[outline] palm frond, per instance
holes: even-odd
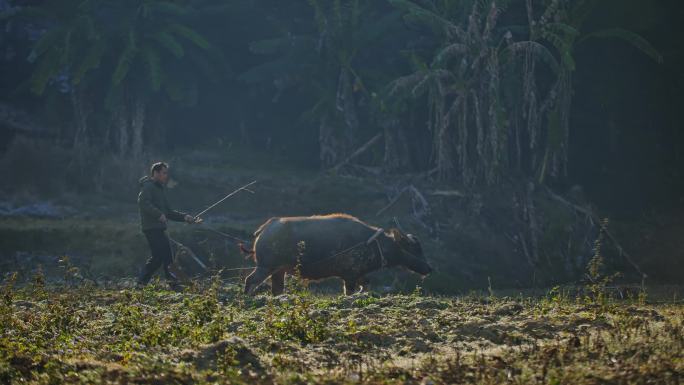
[[[79,64],[72,76],[72,80],[73,84],[79,84],[87,72],[91,70],[99,67],[101,59],[105,53],[106,45],[104,39],[97,39],[90,47],[82,61]]]
[[[571,9],[569,13],[569,20],[571,20],[573,25],[578,26],[582,25],[585,20],[591,13],[594,8],[599,2],[599,0],[576,0],[574,5]]]
[[[577,31],[562,32],[564,30],[557,28],[548,28],[541,31],[541,36],[552,44],[561,57],[561,64],[571,71],[574,71],[575,67],[575,61],[572,52]],[[562,24],[560,23],[556,23],[557,26]]]
[[[164,48],[177,58],[183,57],[185,52],[183,46],[178,42],[174,36],[170,34],[165,31],[159,31],[154,35],[153,39],[157,41]]]
[[[159,54],[156,50],[150,48],[144,51],[143,56],[148,72],[150,83],[154,92],[159,91],[162,81],[162,75],[161,62]]]
[[[388,14],[377,20],[365,23],[362,28],[359,29],[357,34],[364,42],[371,43],[375,42],[389,30],[393,26],[397,24],[401,20],[402,16],[401,12],[395,11]]]
[[[64,34],[67,32],[65,28],[57,28],[48,31],[36,42],[27,59],[31,63],[44,54],[50,49],[54,48],[55,44],[60,40],[64,38]]]
[[[387,94],[391,96],[396,96],[409,95],[410,93],[405,91],[409,89],[414,89],[416,85],[425,79],[428,75],[427,71],[417,71],[412,74],[400,77],[394,80],[388,84],[387,89],[388,89]]]
[[[459,43],[455,43],[447,46],[440,51],[435,57],[433,61],[432,66],[444,66],[448,61],[450,59],[455,56],[464,54],[468,52],[468,47],[464,44]]]
[[[124,49],[119,57],[118,63],[112,77],[112,82],[115,86],[120,84],[127,75],[130,67],[133,61],[138,50],[137,46],[135,33],[131,30],[129,32],[127,41]]]
[[[650,42],[640,35],[634,32],[620,28],[611,28],[590,33],[584,36],[578,43],[592,37],[605,38],[615,38],[620,39],[630,44],[642,52],[650,57],[658,63],[663,63],[663,56]]]
[[[449,34],[447,33],[457,27],[452,22],[444,18],[436,13],[426,9],[419,5],[409,0],[388,0],[392,5],[408,13],[405,17],[410,20],[421,23],[433,29],[435,32]]]
[[[559,70],[559,65],[556,59],[550,51],[543,45],[537,42],[531,41],[522,41],[520,42],[514,42],[507,46],[506,50],[514,55],[518,55],[530,52],[535,58],[540,59],[548,64],[551,69],[557,74]]]
[[[205,50],[210,48],[210,42],[199,33],[193,29],[179,23],[172,23],[169,27],[171,31],[193,43],[195,45]]]
[[[46,86],[52,77],[58,73],[62,68],[59,64],[59,51],[53,47],[40,57],[37,67],[32,74],[30,81],[31,85],[31,91],[36,94],[41,95],[44,91]]]
[[[576,37],[581,33],[577,29],[570,25],[566,23],[555,22],[553,23],[548,23],[545,25],[545,29],[553,32],[559,35],[563,35],[566,37]]]

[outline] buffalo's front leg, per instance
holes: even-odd
[[[284,268],[274,272],[271,276],[271,287],[272,295],[276,296],[282,294],[284,290],[284,282],[285,270]]]
[[[258,267],[245,279],[245,283],[244,292],[246,294],[252,294],[257,287],[271,274],[272,270],[262,267]]]

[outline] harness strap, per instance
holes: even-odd
[[[324,259],[307,264],[309,267],[317,265],[335,258],[339,256],[350,252],[358,248],[363,247],[367,247],[371,245],[374,240],[377,245],[381,255],[382,262],[382,267],[386,267],[386,262],[377,238],[381,234],[383,233],[384,229],[380,228],[367,240],[360,242],[348,248],[338,252]]]
[[[378,248],[381,260],[381,269],[383,269],[387,267],[387,261],[384,255],[383,251],[379,242],[376,238],[375,241],[375,242]]]
[[[169,240],[174,243],[177,247],[184,249],[191,257],[202,269],[207,270],[207,267],[189,248],[177,241],[169,237]]]
[[[380,228],[366,241],[366,245],[370,245],[370,243],[377,239],[377,238],[380,234],[384,232],[384,228]]]

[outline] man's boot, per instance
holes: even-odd
[[[160,263],[159,259],[154,257],[150,257],[142,268],[137,281],[139,286],[145,286],[149,281],[157,268],[159,267]]]

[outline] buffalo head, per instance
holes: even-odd
[[[390,250],[387,257],[389,262],[393,265],[403,266],[423,276],[429,274],[432,270],[423,253],[419,239],[415,235],[409,234],[405,234],[398,229],[392,228],[386,235],[391,239],[394,246]]]

